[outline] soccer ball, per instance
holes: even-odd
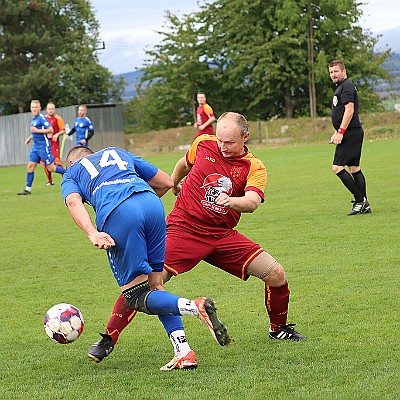
[[[63,303],[52,306],[47,312],[44,319],[44,328],[47,335],[52,339],[62,344],[68,344],[78,339],[82,332],[84,327],[84,319],[79,309],[70,304]]]

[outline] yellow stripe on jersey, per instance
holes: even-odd
[[[209,115],[209,117],[214,115],[213,110],[208,104],[204,104],[203,109],[205,113],[205,115],[206,113],[208,117]]]
[[[217,140],[215,136],[213,135],[204,134],[197,137],[196,138],[192,144],[191,148],[187,151],[186,156],[186,160],[189,166],[190,165],[194,165],[194,164],[196,157],[196,153],[197,147],[200,141],[206,140],[210,140],[215,141]]]
[[[54,116],[57,120],[57,122],[59,130],[64,130],[65,128],[65,124],[63,120],[59,115],[55,114]]]
[[[264,193],[265,188],[267,180],[267,174],[266,169],[262,161],[257,158],[252,154],[248,153],[242,158],[250,161],[250,168],[249,173],[247,178],[247,182],[245,190],[249,187],[253,187],[257,188]]]

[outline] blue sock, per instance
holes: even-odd
[[[184,330],[183,324],[180,316],[163,315],[159,315],[158,317],[167,333],[168,337],[170,337],[171,333],[178,330]]]
[[[34,172],[27,172],[26,182],[26,186],[28,187],[32,187],[32,185],[34,178]]]
[[[66,172],[66,168],[65,170],[62,166],[58,166],[57,164],[56,169],[56,173],[63,174]]]
[[[180,315],[178,305],[178,301],[179,297],[172,294],[168,292],[160,290],[153,290],[148,296],[146,300],[146,306],[152,314],[163,315],[169,315],[178,316]]]

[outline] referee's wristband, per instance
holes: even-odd
[[[339,127],[339,129],[337,131],[338,133],[343,135],[346,131],[346,128]]]

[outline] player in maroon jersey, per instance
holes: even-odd
[[[56,112],[56,105],[52,102],[48,102],[46,109],[47,114],[46,115],[47,120],[48,120],[53,128],[53,133],[48,134],[47,136],[51,141],[51,153],[55,159],[54,163],[57,165],[63,166],[60,157],[60,148],[59,137],[65,133],[65,124],[62,118]],[[51,172],[47,172],[45,168],[45,170],[48,180],[45,186],[50,186],[54,185],[52,178]]]
[[[203,260],[245,281],[252,275],[265,282],[265,304],[270,320],[269,337],[273,339],[291,340],[298,341],[306,338],[293,329],[293,324],[287,324],[288,305],[290,293],[284,267],[258,244],[233,229],[239,221],[241,214],[254,212],[264,200],[264,190],[267,178],[266,170],[262,162],[249,152],[245,144],[249,137],[248,124],[244,116],[236,113],[229,112],[222,115],[217,122],[216,136],[204,135],[197,137],[185,156],[178,161],[172,174],[174,184],[173,191],[178,197],[174,207],[167,219],[167,231],[164,273],[164,281],[190,270]],[[106,332],[115,344],[121,332],[134,316],[121,295],[115,303],[113,312],[106,328]]]
[[[205,93],[197,93],[197,100],[199,105],[196,112],[196,121],[194,126],[198,128],[197,136],[204,134],[209,134],[213,135],[214,131],[212,123],[215,121],[215,118],[213,110],[209,104],[207,104],[206,97]]]

